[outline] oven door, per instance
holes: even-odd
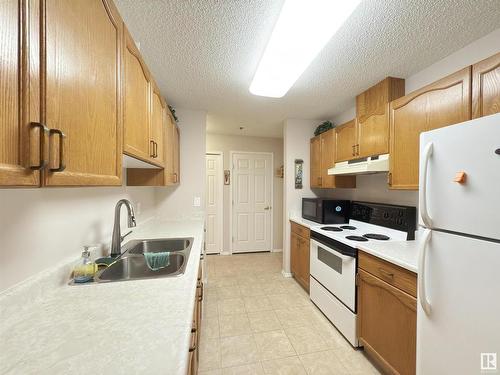
[[[313,277],[354,313],[356,312],[356,293],[355,289],[356,265],[356,258],[344,255],[334,249],[311,238],[310,245],[310,274]]]

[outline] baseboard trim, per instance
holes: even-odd
[[[229,251],[223,251],[219,253],[221,254],[219,255],[225,255],[223,256],[231,255],[233,254]]]
[[[291,278],[293,275],[293,274],[289,272],[285,272],[283,269],[281,272],[283,276],[283,277],[287,278]]]
[[[276,253],[283,252],[283,249],[272,249],[271,252]]]

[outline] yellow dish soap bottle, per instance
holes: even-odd
[[[75,283],[85,283],[90,281],[93,279],[96,269],[96,265],[91,261],[90,256],[89,246],[84,246],[84,250],[82,254],[81,258],[76,265],[73,271],[73,279]]]

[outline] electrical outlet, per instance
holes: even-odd
[[[201,198],[199,197],[194,197],[193,204],[194,207],[200,207],[201,205]]]

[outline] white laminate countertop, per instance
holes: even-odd
[[[36,283],[32,285],[23,285],[24,296],[15,296],[15,289],[0,294],[0,374],[148,374],[185,375],[188,367],[188,356],[198,269],[203,240],[203,220],[186,221],[151,221],[136,228],[128,240],[142,238],[195,237],[185,273],[177,277],[72,286],[61,283],[44,296],[40,294],[36,284],[41,276],[28,280],[25,284]],[[29,302],[31,296],[25,292],[33,289],[35,295],[31,297],[36,302]]]
[[[360,250],[390,262],[413,272],[418,273],[418,252],[419,242],[417,233],[417,240],[407,241],[369,241],[365,243],[357,244],[357,248]],[[291,216],[289,219],[310,229],[321,224],[306,220],[298,216]]]

